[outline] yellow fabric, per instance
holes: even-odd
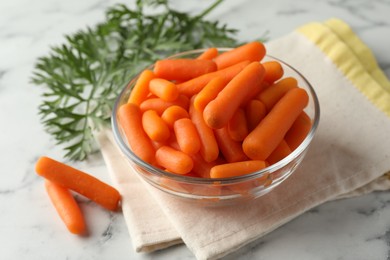
[[[339,19],[334,18],[326,21],[323,24],[329,28],[351,49],[360,62],[376,81],[387,91],[390,93],[390,82],[385,75],[378,65],[375,57],[372,52],[360,39],[352,30],[348,25]]]
[[[323,23],[311,23],[299,28],[298,31],[304,35],[315,44],[320,49],[325,53],[338,68],[373,104],[390,117],[390,82],[379,67],[372,53],[369,49],[353,32],[343,21],[336,19],[331,19]]]

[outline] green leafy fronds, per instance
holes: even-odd
[[[39,108],[45,128],[56,140],[58,144],[64,145],[67,152],[65,156],[73,160],[83,160],[96,149],[93,133],[109,124],[113,102],[128,80],[138,72],[155,61],[177,52],[213,46],[234,46],[238,43],[233,37],[236,31],[216,22],[208,21],[203,18],[223,1],[218,0],[200,14],[192,15],[172,9],[167,0],[149,0],[145,1],[137,0],[134,10],[130,9],[124,5],[117,5],[107,10],[106,15],[106,21],[92,28],[88,28],[66,37],[66,42],[60,46],[52,47],[49,55],[38,59],[33,73],[32,82],[37,85],[43,85],[45,89],[42,102]],[[157,14],[148,14],[144,11],[145,7],[163,9]]]

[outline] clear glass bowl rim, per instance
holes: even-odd
[[[308,80],[298,71],[293,67],[282,60],[273,56],[266,54],[265,57],[279,62],[291,69],[295,73],[300,76],[307,86],[314,103],[314,117],[312,126],[308,134],[301,144],[290,154],[278,162],[260,170],[246,175],[224,178],[207,178],[193,177],[175,174],[164,171],[147,163],[134,154],[124,140],[121,135],[117,119],[117,111],[123,96],[131,85],[135,82],[139,75],[134,76],[122,90],[116,99],[113,108],[111,122],[115,141],[127,158],[129,158],[139,166],[147,170],[147,171],[160,177],[165,177],[182,183],[201,184],[207,184],[212,185],[217,183],[220,185],[238,183],[258,178],[264,175],[281,169],[294,160],[302,153],[306,150],[314,136],[319,123],[320,115],[320,108],[319,101],[314,89]],[[179,53],[167,57],[166,59],[172,59],[184,57],[204,52],[207,49],[198,49]],[[233,48],[217,48],[219,52],[223,52],[231,50]],[[144,69],[153,69],[153,63],[152,65]]]

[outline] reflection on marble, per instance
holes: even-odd
[[[1,259],[173,259],[194,259],[192,253],[183,245],[150,254],[138,254],[134,252],[121,212],[111,214],[81,197],[77,197],[85,214],[89,232],[87,237],[78,237],[69,234],[57,216],[44,191],[42,181],[34,172],[34,163],[40,155],[49,155],[55,158],[62,158],[63,152],[44,131],[39,121],[37,109],[40,99],[41,90],[30,83],[31,72],[35,59],[47,53],[49,46],[60,44],[64,35],[97,23],[103,19],[105,8],[119,1],[98,1],[94,0],[76,1],[44,0],[38,1],[15,0],[0,2],[0,197]],[[380,192],[356,198],[330,202],[311,210],[280,228],[225,258],[234,259],[390,259],[390,192]],[[240,1],[228,0],[209,16],[240,30],[238,36],[244,41],[266,35],[270,41],[309,21],[322,21],[331,17],[343,18],[370,47],[384,70],[390,77],[390,19],[390,2],[386,0],[333,0],[309,1],[266,0],[262,1],[250,0]],[[86,162],[72,165],[92,173],[103,180],[110,182],[102,157],[98,154]],[[204,0],[175,1],[173,3],[179,9],[197,11],[209,5],[210,1]]]

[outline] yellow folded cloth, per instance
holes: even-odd
[[[310,23],[283,37],[266,44],[268,53],[283,60],[297,69],[305,76],[315,89],[319,98],[321,109],[321,119],[316,136],[303,162],[296,172],[274,190],[250,204],[244,204],[233,207],[213,208],[201,208],[176,199],[144,183],[136,175],[113,143],[110,131],[99,134],[101,150],[114,183],[123,196],[122,209],[136,251],[152,251],[184,242],[198,259],[214,259],[219,258],[270,232],[313,207],[330,200],[358,195],[376,190],[390,189],[390,178],[386,174],[390,169],[390,83],[378,66],[375,58],[367,47],[342,20],[332,19],[322,23]]]

